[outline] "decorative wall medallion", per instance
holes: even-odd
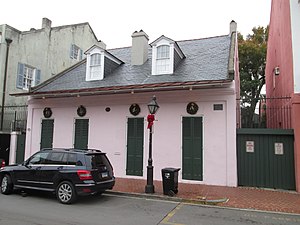
[[[140,112],[140,108],[138,104],[132,104],[129,109],[130,113],[135,116],[137,116]]]
[[[86,115],[86,108],[84,106],[80,105],[77,110],[77,112],[78,116],[83,117]]]
[[[106,107],[105,110],[106,112],[110,112],[111,110],[111,108],[110,107]]]
[[[192,102],[188,103],[186,110],[187,112],[188,113],[192,115],[196,114],[199,108],[197,104],[193,102]]]
[[[52,116],[52,112],[51,108],[47,107],[45,107],[43,111],[43,114],[45,118],[50,118]]]

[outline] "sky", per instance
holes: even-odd
[[[230,21],[235,20],[237,23],[237,30],[244,36],[251,33],[253,27],[262,26],[266,27],[269,23],[271,4],[271,0],[164,0],[89,0],[85,1],[81,0],[53,0],[49,1],[41,0],[9,0],[0,2],[0,24],[7,24],[21,31],[27,31],[31,28],[40,29],[42,25],[42,18],[46,17],[51,20],[53,27],[78,23],[89,22],[97,38],[102,41],[107,45],[107,49],[131,46],[131,34],[135,31],[144,30],[149,37],[149,43],[164,35],[176,41],[209,37],[228,34]]]

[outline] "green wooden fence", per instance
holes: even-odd
[[[238,170],[238,182],[239,186],[246,186],[270,188],[291,190],[295,190],[295,180],[294,157],[294,135],[293,130],[289,129],[285,130],[277,129],[237,129],[237,148]]]

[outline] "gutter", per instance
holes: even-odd
[[[0,130],[3,131],[4,114],[5,101],[6,89],[7,74],[8,66],[8,61],[9,49],[10,45],[12,42],[12,40],[10,39],[5,39],[7,44],[6,57],[5,66],[4,79],[3,83],[2,98],[1,115],[1,119]]]
[[[203,89],[213,87],[218,87],[227,86],[231,84],[232,80],[228,79],[229,80],[214,81],[210,81],[205,83],[199,84],[188,84],[192,82],[187,82],[183,84],[171,86],[172,85],[166,86],[156,86],[160,84],[151,84],[147,87],[139,87],[142,85],[128,86],[126,89],[126,86],[115,87],[109,90],[97,90],[93,89],[73,90],[67,90],[51,92],[47,92],[31,93],[33,92],[23,93],[11,94],[11,96],[31,96],[34,98],[49,98],[66,97],[83,96],[100,95],[121,94],[132,93],[130,94],[137,93],[141,93],[157,91],[163,91],[184,90],[188,90]],[[157,85],[153,87],[151,87],[152,85]],[[102,88],[105,89],[105,87]]]

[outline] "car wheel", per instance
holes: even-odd
[[[4,194],[11,194],[13,190],[13,185],[11,177],[9,175],[5,175],[2,179],[1,184],[1,193]]]
[[[60,202],[64,204],[70,204],[74,202],[77,198],[77,194],[73,184],[71,182],[67,181],[63,181],[57,186],[56,193],[57,198],[59,201]]]

